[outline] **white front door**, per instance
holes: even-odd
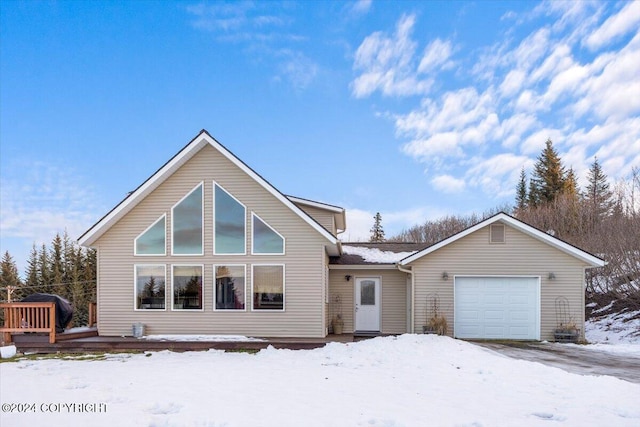
[[[380,310],[381,306],[380,301],[381,294],[380,289],[380,278],[356,278],[355,283],[355,331],[370,332],[380,332]]]

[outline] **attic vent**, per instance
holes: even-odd
[[[505,228],[504,224],[494,224],[490,225],[490,243],[505,243]]]

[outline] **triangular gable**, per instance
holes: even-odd
[[[112,226],[123,217],[134,207],[204,147],[209,144],[235,165],[243,171],[329,241],[332,245],[336,245],[335,254],[339,252],[337,239],[328,231],[263,178],[212,137],[204,128],[197,136],[193,139],[179,152],[142,184],[88,230],[77,240],[81,246],[90,246]]]
[[[398,265],[407,265],[415,261],[476,231],[496,222],[502,222],[526,234],[578,259],[594,267],[600,267],[606,265],[605,261],[593,255],[559,239],[537,229],[503,212],[501,212],[452,236],[422,250],[400,261]]]

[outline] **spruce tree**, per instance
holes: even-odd
[[[574,200],[578,200],[580,193],[578,189],[578,185],[573,168],[570,168],[566,175],[565,179],[563,184],[562,193]]]
[[[536,162],[530,184],[530,200],[536,206],[544,205],[553,202],[559,194],[562,194],[565,178],[565,171],[559,156],[553,145],[552,141],[548,139],[545,144],[545,147]]]
[[[592,223],[596,224],[611,213],[614,205],[613,194],[609,187],[608,180],[599,163],[596,156],[589,170],[588,177],[588,182],[585,195],[585,201],[587,205]]]
[[[64,272],[63,245],[61,236],[57,233],[52,241],[49,260],[50,264],[49,270],[51,275],[50,280],[50,284],[54,293],[64,297],[68,299],[68,295],[64,286],[62,286],[64,282]]]
[[[45,244],[42,244],[38,256],[38,263],[39,271],[38,280],[39,278],[38,288],[36,292],[51,293],[52,289],[51,286],[49,256],[48,250]]]
[[[20,288],[22,284],[19,275],[16,263],[8,251],[6,251],[3,256],[0,262],[0,287],[7,292],[7,298],[10,286],[13,290],[12,295],[12,301],[20,300],[23,295]]]
[[[382,220],[381,215],[378,211],[374,217],[374,224],[370,231],[371,231],[370,242],[381,242],[385,241],[385,236],[384,231],[382,225]]]
[[[528,200],[527,186],[525,168],[524,170],[524,166],[521,170],[520,177],[516,190],[516,212],[522,212],[527,208]]]
[[[29,258],[27,262],[25,286],[28,290],[28,293],[32,293],[37,292],[38,287],[41,283],[40,275],[41,273],[39,265],[39,261],[38,250],[34,242],[31,250]]]

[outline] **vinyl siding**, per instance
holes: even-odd
[[[399,334],[407,332],[407,297],[406,290],[407,274],[396,270],[377,270],[373,268],[369,270],[330,270],[330,285],[329,285],[331,301],[335,301],[335,296],[340,296],[344,323],[344,333],[353,333],[355,309],[354,301],[355,293],[355,279],[359,277],[381,277],[381,332],[385,334]],[[329,306],[329,319],[333,318],[336,312],[334,303]],[[345,275],[352,275],[350,282],[345,280]]]
[[[132,335],[132,323],[139,322],[145,324],[147,334],[235,334],[270,337],[325,337],[325,317],[322,279],[327,260],[324,245],[328,242],[318,232],[212,147],[207,145],[113,226],[95,243],[99,256],[99,283],[98,287],[99,333],[106,336]],[[171,207],[200,182],[204,182],[204,256],[171,256]],[[246,206],[246,255],[213,255],[213,181],[219,184]],[[285,264],[285,312],[251,312],[251,264]],[[204,311],[192,312],[171,311],[171,264],[191,264],[204,265]],[[213,264],[246,264],[246,312],[213,311],[214,277]],[[134,311],[134,264],[163,264],[167,265],[166,311]],[[251,215],[252,211],[285,237],[285,255],[251,255]],[[134,256],[134,238],[163,213],[167,213],[167,256]]]
[[[302,204],[295,204],[310,216],[332,234],[335,236],[337,231],[336,229],[335,222],[334,213],[329,211],[314,207]]]
[[[415,330],[420,332],[426,321],[427,296],[436,293],[439,298],[441,312],[446,315],[449,329],[448,333],[453,336],[454,314],[454,299],[453,284],[455,275],[502,276],[539,276],[541,280],[540,300],[541,340],[552,340],[556,323],[555,299],[560,296],[568,298],[571,315],[584,334],[584,269],[586,265],[577,259],[507,225],[505,229],[506,244],[489,244],[489,225],[440,249],[417,260],[411,264],[415,275]],[[548,280],[548,272],[555,272],[556,280]],[[446,281],[442,279],[442,274],[446,271],[449,277]]]

